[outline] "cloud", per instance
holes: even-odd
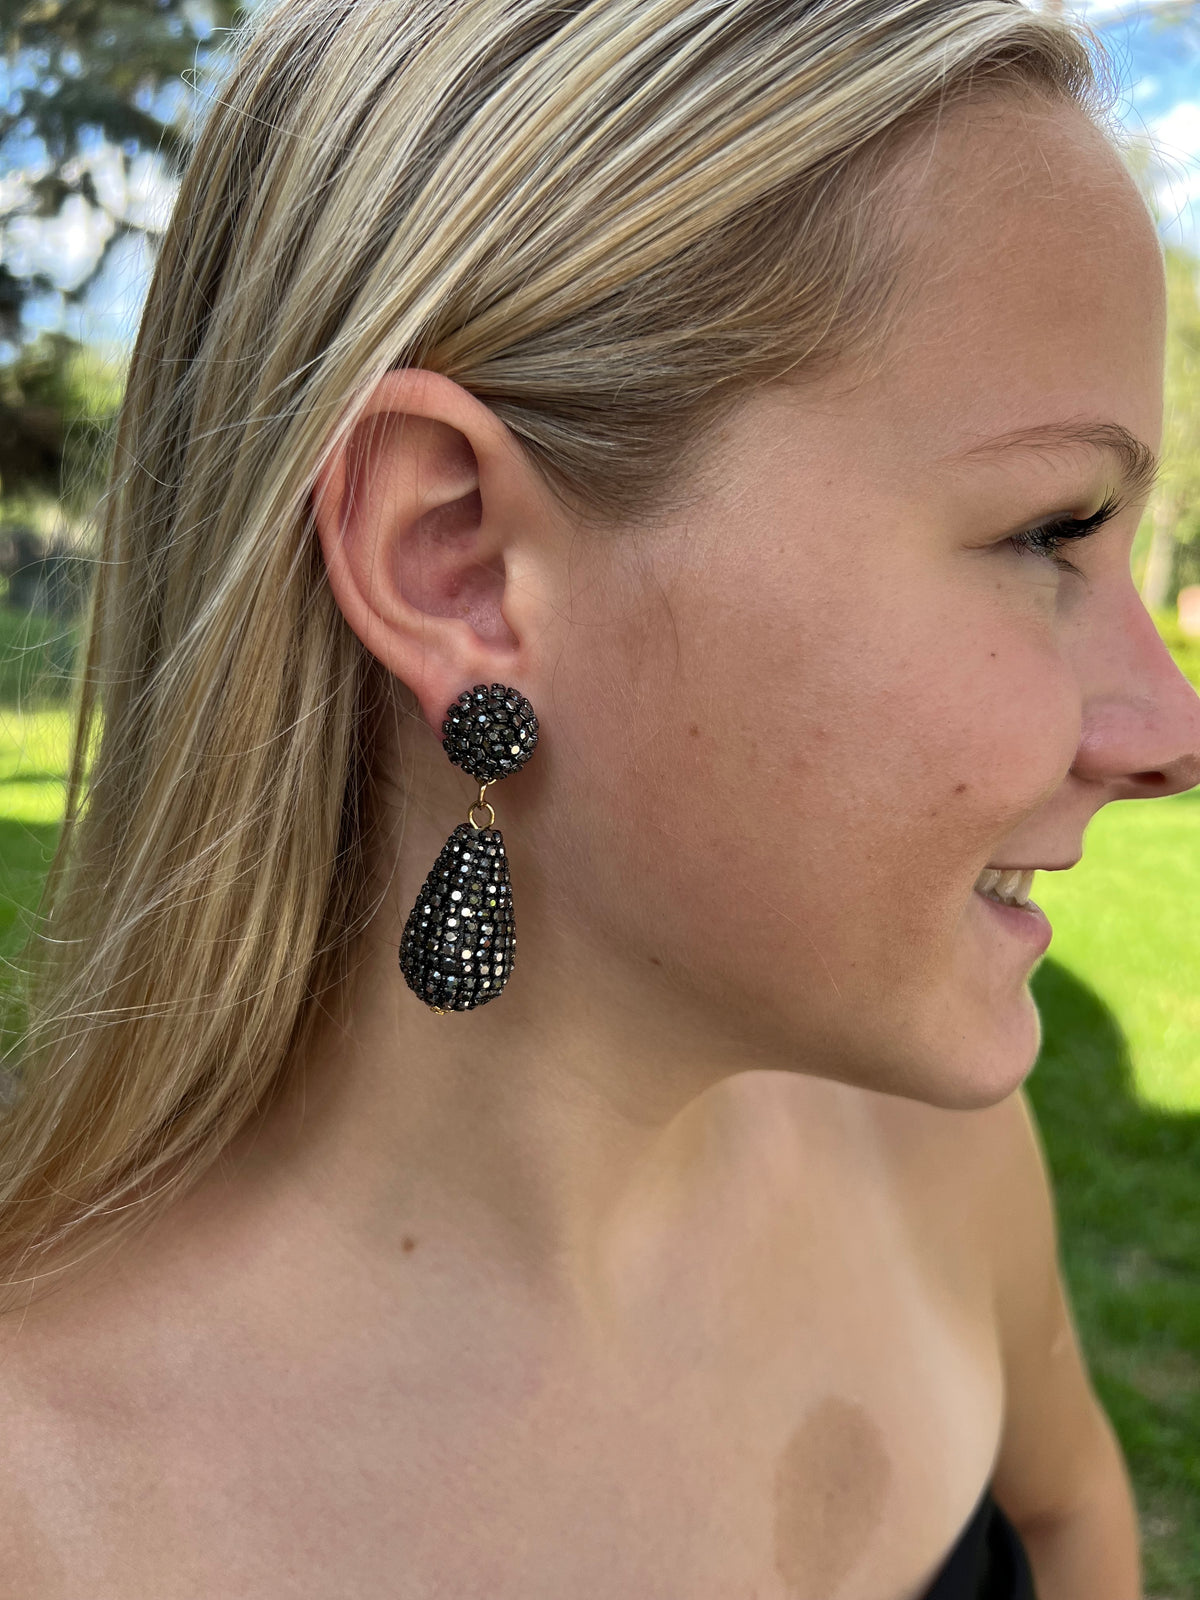
[[[152,233],[164,228],[176,190],[158,153],[142,152],[127,163],[118,149],[103,143],[63,171],[72,182],[88,171],[101,205],[93,207],[79,194],[71,195],[53,218],[18,213],[0,228],[0,256],[17,276],[45,275],[59,290],[73,290],[95,273],[105,248],[120,222]],[[29,184],[39,173],[30,167],[0,174],[0,204],[15,208],[30,199]],[[112,269],[95,289],[102,301],[115,295],[115,309],[108,320],[124,327],[128,320],[126,305],[131,291]],[[141,293],[148,275],[148,253],[143,249],[126,254]],[[28,321],[35,326],[50,326],[48,304],[30,305]]]
[[[115,226],[107,214],[90,206],[80,195],[72,195],[65,202],[57,216],[47,219],[19,215],[7,225],[4,243],[4,257],[12,270],[18,277],[43,272],[64,289],[74,288],[93,268]]]
[[[1156,155],[1159,170],[1155,190],[1162,213],[1162,230],[1165,236],[1194,249],[1200,248],[1200,100],[1179,101],[1169,111],[1143,124]]]
[[[1094,25],[1100,24],[1117,17],[1135,15],[1141,8],[1135,3],[1131,5],[1130,0],[1067,0],[1064,9]]]
[[[1180,101],[1170,111],[1155,120],[1152,126],[1156,141],[1163,149],[1193,160],[1200,159],[1200,101]]]

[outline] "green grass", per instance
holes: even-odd
[[[1200,945],[1200,791],[1171,799],[1113,804],[1097,815],[1088,832],[1083,863],[1069,874],[1040,876],[1034,893],[1056,927],[1051,952],[1033,981],[1045,1028],[1042,1052],[1029,1083],[1055,1182],[1065,1271],[1091,1372],[1130,1462],[1142,1518],[1148,1596],[1181,1600],[1200,1595]]]
[[[66,760],[72,719],[66,710],[54,709],[24,714],[0,706],[0,961],[11,960],[23,941],[54,849],[64,805]]]
[[[1186,636],[1180,627],[1176,613],[1172,609],[1152,613],[1156,625],[1181,671],[1196,688],[1200,691],[1200,638]]]
[[[1103,1001],[1118,1015],[1128,1054],[1131,1090],[1141,1104],[1167,1111],[1200,1113],[1200,789],[1164,800],[1121,802],[1102,809],[1088,830],[1083,862],[1069,874],[1040,874],[1034,894],[1055,926],[1050,955],[1085,980],[1102,981]]]
[[[80,625],[37,613],[23,613],[0,603],[0,707],[36,707],[61,703],[69,698],[80,640]]]
[[[1043,1050],[1028,1083],[1055,1179],[1065,1269],[1091,1371],[1130,1461],[1143,1521],[1148,1596],[1155,1600],[1188,1600],[1200,1591],[1200,1109],[1200,792],[1159,801],[1106,806],[1089,829],[1084,862],[1069,874],[1040,876],[1035,893],[1055,924],[1055,939],[1033,982],[1045,1027]],[[11,958],[22,937],[52,850],[62,803],[69,715],[59,708],[24,714],[0,709],[0,959]]]

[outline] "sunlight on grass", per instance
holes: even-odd
[[[1194,793],[1162,800],[1121,802],[1103,808],[1087,831],[1083,862],[1069,873],[1039,875],[1033,894],[1056,929],[1049,954],[1097,991],[1115,1015],[1127,1039],[1136,1096],[1145,1105],[1172,1111],[1200,1111],[1200,820],[1200,794]]]
[[[24,942],[32,928],[32,914],[53,855],[54,843],[65,800],[65,775],[71,736],[72,716],[65,708],[23,713],[0,706],[0,960],[8,961]]]
[[[70,711],[59,709],[23,713],[0,707],[0,816],[13,822],[54,823],[62,817],[65,799],[65,777],[73,720]]]
[[[0,781],[29,770],[34,765],[61,775],[66,768],[73,714],[64,707],[22,713],[9,707],[0,707]]]

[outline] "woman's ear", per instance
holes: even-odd
[[[324,462],[314,487],[313,510],[332,592],[347,622],[366,648],[415,692],[433,728],[439,729],[447,705],[465,688],[477,682],[529,680],[520,658],[540,586],[524,568],[538,559],[529,530],[546,526],[546,497],[522,451],[497,417],[453,380],[420,368],[385,373]]]

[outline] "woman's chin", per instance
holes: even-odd
[[[986,1008],[966,1008],[960,1003],[949,1007],[908,1036],[912,1041],[901,1060],[893,1054],[889,1072],[874,1074],[870,1087],[948,1110],[978,1110],[1000,1103],[1015,1091],[1031,1073],[1041,1048],[1041,1018],[1027,984],[1021,985],[1000,1010],[994,998]]]
[[[950,1109],[982,1109],[1006,1099],[1026,1080],[1036,1063],[1042,1043],[1041,1017],[1027,982],[1021,985],[1000,1012],[993,1001],[987,1013],[961,1029],[959,1049],[942,1055],[944,1096],[935,1102]]]

